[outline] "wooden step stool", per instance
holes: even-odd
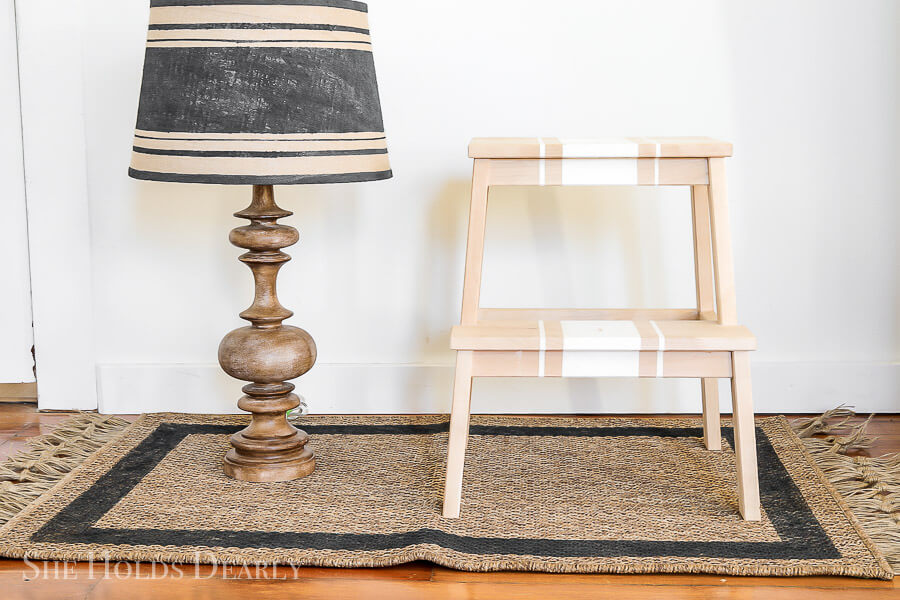
[[[631,138],[607,140],[562,140],[555,138],[474,138],[468,148],[474,163],[462,306],[461,324],[452,330],[451,347],[458,351],[452,403],[443,517],[459,517],[465,452],[467,445],[472,378],[478,376],[586,376],[691,377],[701,378],[704,442],[708,450],[721,450],[717,378],[731,378],[740,513],[747,520],[760,520],[754,420],[751,395],[749,352],[757,348],[754,336],[736,322],[732,256],[726,197],[724,158],[731,155],[732,144],[707,138]],[[486,214],[489,187],[506,185],[691,185],[697,306],[692,309],[508,309],[479,307]]]

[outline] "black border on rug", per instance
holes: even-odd
[[[146,545],[365,551],[399,549],[418,544],[430,544],[472,555],[502,554],[553,557],[653,557],[658,556],[761,559],[837,559],[841,556],[814,515],[762,429],[756,428],[761,503],[781,541],[771,542],[620,540],[569,540],[522,538],[498,538],[461,536],[434,529],[422,529],[390,534],[340,534],[320,532],[283,532],[215,530],[111,529],[93,526],[166,457],[186,436],[196,434],[231,435],[244,427],[239,425],[187,424],[163,422],[86,490],[53,517],[31,536],[31,542],[113,545]],[[470,435],[626,437],[703,437],[702,429],[689,427],[552,427],[471,425]],[[434,435],[448,432],[449,423],[385,425],[326,425],[304,424],[303,428],[310,434],[371,435]],[[733,447],[733,429],[722,427],[723,438]]]

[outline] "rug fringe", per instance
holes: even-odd
[[[826,433],[841,427],[849,421],[855,414],[852,410],[845,405],[841,405],[833,409],[827,411],[816,417],[798,419],[792,422],[792,426],[799,437],[806,438],[819,433]],[[834,423],[826,423],[830,418],[844,418],[840,422]]]
[[[878,457],[854,456],[846,455],[852,449],[865,449],[870,447],[874,439],[866,436],[866,430],[874,415],[870,415],[862,424],[851,426],[847,434],[816,438],[812,435],[832,432],[845,426],[855,414],[851,409],[842,405],[817,417],[795,420],[791,424],[813,458],[829,480],[845,500],[865,531],[882,552],[896,574],[900,574],[900,453],[889,454]],[[829,419],[838,420],[830,423]]]
[[[84,461],[90,455],[126,428],[130,424],[121,418],[93,413],[81,413],[62,423],[50,433],[29,439],[27,447],[0,464],[0,525],[5,524]]]

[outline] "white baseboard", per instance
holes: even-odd
[[[473,390],[473,413],[698,413],[700,409],[699,382],[691,379],[596,379],[476,378]],[[358,414],[449,413],[453,366],[439,365],[374,364],[319,364],[295,382],[313,414]],[[820,412],[841,404],[853,405],[860,412],[900,412],[900,363],[802,362],[753,363],[754,410],[759,413],[793,413]],[[149,412],[235,413],[242,382],[229,378],[216,364],[106,364],[98,366],[99,411],[110,415]],[[727,379],[721,382],[721,412],[731,412]]]

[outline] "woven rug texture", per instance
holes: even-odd
[[[227,478],[219,467],[231,434],[247,425],[246,416],[152,414],[126,426],[119,418],[79,416],[56,439],[40,438],[30,453],[10,460],[1,470],[0,515],[10,519],[0,530],[0,556],[64,560],[110,560],[371,567],[421,560],[472,571],[515,570],[594,573],[711,573],[735,575],[840,575],[890,579],[894,571],[875,538],[883,523],[863,526],[867,519],[822,471],[821,460],[783,416],[756,421],[763,519],[758,522],[743,521],[738,514],[733,434],[729,422],[723,425],[723,451],[706,451],[697,419],[652,419],[473,416],[459,519],[442,519],[441,509],[448,426],[446,416],[315,416],[301,419],[318,459],[315,473],[305,479],[281,483],[245,483]],[[810,421],[799,428],[804,436],[827,429],[826,420]]]

